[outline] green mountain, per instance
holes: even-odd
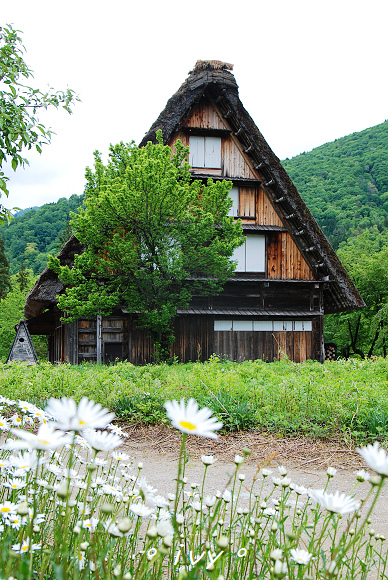
[[[47,264],[47,255],[51,253],[55,254],[64,241],[60,238],[68,228],[69,213],[76,210],[81,206],[83,197],[75,194],[68,199],[62,198],[55,203],[49,203],[37,208],[32,208],[18,213],[9,225],[2,228],[1,233],[5,246],[7,258],[9,262],[11,275],[17,273],[23,264],[29,269],[33,270],[34,274],[40,274]]]
[[[337,248],[342,241],[376,225],[380,232],[388,226],[388,120],[384,123],[339,139],[282,162],[306,203],[333,246]]]

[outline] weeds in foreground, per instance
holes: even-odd
[[[85,397],[77,406],[72,399],[50,400],[44,411],[25,401],[13,401],[2,397],[1,405],[9,411],[10,419],[0,418],[0,425],[6,437],[1,456],[0,512],[1,516],[0,577],[6,579],[28,580],[145,579],[206,579],[307,578],[386,578],[387,555],[384,546],[385,538],[371,528],[371,517],[388,471],[388,456],[378,443],[359,450],[375,474],[359,471],[352,495],[328,492],[329,483],[336,471],[330,468],[323,489],[307,489],[290,480],[283,467],[273,477],[268,469],[259,467],[253,481],[247,482],[242,468],[250,451],[244,448],[235,458],[235,469],[226,487],[213,496],[206,493],[206,477],[216,458],[203,455],[204,474],[201,484],[189,484],[185,472],[187,457],[185,442],[188,436],[196,435],[215,438],[222,425],[207,408],[199,409],[196,401],[166,402],[165,407],[173,426],[183,432],[175,484],[164,497],[142,475],[143,464],[133,465],[129,456],[118,450],[126,434],[111,422],[113,415]]]

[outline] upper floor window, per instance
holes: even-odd
[[[248,234],[245,243],[234,251],[233,259],[237,261],[237,264],[235,272],[265,272],[266,268],[265,267],[266,263],[265,256],[265,236]]]
[[[229,216],[238,217],[239,215],[239,187],[232,187],[230,191],[229,192],[229,196],[232,200],[233,204],[228,213]]]
[[[205,168],[214,168],[218,169],[221,168],[221,137],[203,136],[194,136],[190,135],[189,140],[189,145],[190,151],[189,158],[189,162],[192,167]]]

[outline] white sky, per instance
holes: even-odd
[[[47,113],[40,119],[56,132],[51,144],[44,148],[42,154],[27,153],[31,167],[8,172],[10,195],[4,204],[22,208],[39,205],[83,192],[85,167],[93,163],[92,153],[96,148],[106,156],[110,143],[134,141],[138,143],[165,106],[167,100],[180,86],[198,59],[215,59],[233,63],[241,100],[275,153],[282,159],[307,151],[324,143],[382,122],[388,118],[387,32],[388,12],[387,0],[208,0],[185,1],[169,0],[76,0],[63,2],[42,0],[9,2],[1,0],[1,24],[10,23],[23,32],[23,41],[26,48],[25,60],[35,73],[34,85],[44,90],[48,84],[58,90],[70,87],[78,93],[82,101],[76,104],[72,116],[63,111]]]

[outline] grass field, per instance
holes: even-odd
[[[109,366],[84,364],[78,366],[42,364],[30,368],[22,364],[0,365],[0,392],[6,397],[27,400],[43,407],[49,397],[72,396],[77,402],[85,395],[115,411],[118,416],[126,420],[147,423],[167,423],[163,404],[167,399],[195,398],[201,406],[206,405],[223,421],[225,430],[266,430],[291,435],[296,434],[324,438],[333,436],[356,443],[378,439],[384,442],[388,437],[388,360],[381,358],[363,361],[343,360],[321,364],[311,361],[301,364],[284,361],[272,363],[254,362],[234,363],[213,357],[208,362],[187,364],[134,366],[127,362]]]

